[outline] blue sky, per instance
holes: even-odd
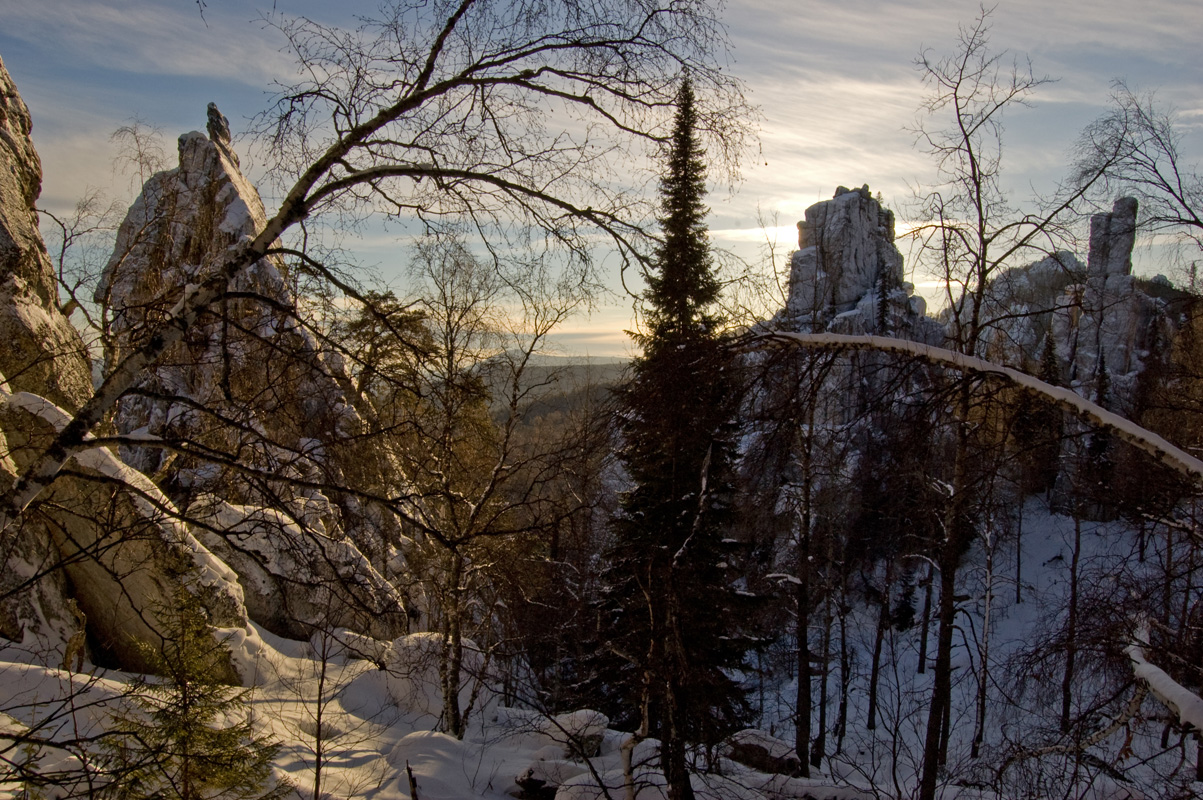
[[[904,219],[913,188],[933,178],[932,163],[914,148],[913,126],[923,90],[913,63],[920,51],[949,52],[955,46],[958,23],[970,23],[980,8],[976,2],[929,0],[810,2],[803,0],[735,1],[727,3],[724,15],[731,37],[731,71],[743,79],[762,116],[759,146],[745,160],[742,182],[734,190],[716,186],[710,198],[713,241],[753,260],[765,238],[757,218],[776,219],[781,229],[769,232],[783,252],[794,245],[794,225],[807,206],[831,196],[836,186],[869,184]],[[216,100],[237,132],[267,103],[273,80],[287,81],[294,69],[278,35],[258,20],[273,9],[327,20],[356,4],[289,0],[206,0],[203,20],[192,0],[0,0],[0,54],[34,116],[34,139],[44,163],[43,205],[55,211],[70,207],[86,185],[104,187],[119,199],[133,200],[127,180],[113,174],[111,132],[135,116],[161,128],[171,142],[178,133],[204,128],[206,103]],[[1203,5],[1197,0],[1149,0],[1141,4],[1111,0],[1002,0],[992,14],[991,46],[1031,59],[1035,72],[1056,78],[1007,119],[1006,177],[1020,208],[1033,191],[1049,191],[1064,171],[1067,152],[1081,128],[1106,110],[1112,80],[1122,77],[1136,90],[1156,90],[1159,103],[1176,108],[1194,161],[1203,153]],[[564,348],[595,356],[626,352],[622,329],[630,326],[630,300],[619,299],[565,329]],[[360,244],[361,256],[386,275],[399,274],[398,248],[383,231]],[[1156,257],[1145,255],[1137,268],[1157,272]]]

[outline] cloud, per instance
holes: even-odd
[[[959,25],[971,23],[980,10],[978,0],[839,0],[729,0],[724,16],[732,41],[730,72],[741,77],[762,114],[760,142],[744,159],[743,180],[734,196],[716,190],[710,197],[712,240],[754,261],[763,240],[761,217],[775,226],[779,247],[791,248],[797,238],[792,226],[813,203],[830,198],[838,185],[879,190],[903,222],[913,190],[934,180],[935,167],[909,133],[925,90],[913,61],[927,47],[936,55],[955,52]],[[375,13],[378,3],[334,4],[324,0],[208,2],[203,21],[191,0],[5,0],[0,49],[34,115],[34,136],[47,172],[42,204],[68,207],[85,184],[109,185],[118,197],[128,193],[124,181],[111,175],[108,133],[137,113],[163,128],[169,149],[176,135],[204,125],[204,103],[216,99],[232,122],[260,111],[273,80],[290,81],[296,69],[280,35],[254,19],[276,7],[333,24],[355,25],[352,13]],[[1185,126],[1184,152],[1193,162],[1203,150],[1203,108],[1198,97],[1203,74],[1197,41],[1203,29],[1203,5],[1194,0],[1091,0],[1008,0],[992,13],[991,49],[1031,58],[1035,73],[1060,79],[1037,89],[1030,108],[1016,108],[1006,115],[1005,179],[1020,209],[1033,188],[1046,193],[1065,172],[1069,147],[1082,127],[1108,109],[1111,79],[1125,76],[1135,90],[1156,89],[1159,102],[1178,108]],[[405,229],[369,227],[348,235],[344,244],[390,279],[403,273]],[[588,326],[630,327],[630,301],[615,302],[616,315]]]
[[[261,88],[273,80],[295,75],[295,63],[280,48],[284,40],[265,31],[263,24],[250,24],[256,12],[242,6],[235,14],[224,5],[209,4],[203,20],[192,3],[143,0],[108,0],[104,2],[57,0],[49,11],[46,0],[10,0],[5,6],[5,35],[32,43],[52,42],[75,58],[84,58],[105,69],[154,76],[173,75],[238,81]]]

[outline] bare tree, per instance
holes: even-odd
[[[1105,202],[1116,196],[1132,196],[1138,199],[1142,213],[1141,227],[1151,233],[1173,236],[1193,251],[1203,249],[1203,178],[1196,165],[1187,162],[1182,151],[1182,127],[1173,109],[1158,105],[1154,93],[1138,94],[1122,81],[1115,81],[1112,93],[1113,109],[1089,125],[1083,132],[1077,144],[1074,179],[1077,184],[1091,187]]]
[[[1008,109],[1024,104],[1031,93],[1050,79],[1036,76],[1030,65],[989,49],[989,10],[983,8],[972,24],[961,28],[956,52],[940,59],[924,52],[916,63],[931,94],[921,107],[926,117],[915,130],[919,146],[934,158],[939,184],[920,199],[920,209],[926,223],[914,232],[920,254],[946,282],[951,334],[955,349],[971,357],[981,353],[992,321],[986,317],[988,293],[992,279],[1019,259],[1055,250],[1075,207],[1118,156],[1118,149],[1100,152],[1091,172],[1084,172],[1043,211],[1022,214],[1012,207],[1000,180],[1003,173],[1003,116]],[[955,592],[957,570],[975,535],[966,515],[974,501],[970,491],[970,410],[974,402],[971,381],[962,380],[955,404],[956,440],[944,521],[945,540],[937,558],[939,573],[938,627],[931,703],[919,797],[929,800],[935,795],[938,770],[946,757],[948,707],[951,695],[953,630],[956,613]]]
[[[402,505],[407,531],[415,544],[408,558],[427,597],[425,624],[439,634],[444,730],[458,737],[464,734],[469,709],[460,707],[460,693],[467,681],[482,677],[463,674],[469,638],[486,648],[498,642],[500,624],[493,609],[502,564],[512,566],[535,534],[551,528],[574,510],[553,487],[559,478],[562,444],[523,437],[522,423],[532,404],[556,378],[530,368],[549,336],[579,303],[565,284],[553,284],[537,262],[521,275],[503,274],[473,257],[458,240],[424,242],[414,266],[419,309],[427,332],[428,348],[415,367],[412,403],[397,431],[395,454],[408,483]]]
[[[4,497],[0,526],[5,530],[46,487],[116,401],[226,293],[231,281],[271,251],[278,239],[308,217],[326,212],[386,211],[431,228],[468,224],[485,234],[499,260],[507,243],[531,241],[567,255],[583,285],[589,284],[593,236],[603,234],[628,259],[638,260],[646,241],[642,187],[615,173],[619,159],[643,155],[642,147],[663,137],[679,73],[687,69],[699,94],[700,126],[710,140],[710,153],[722,163],[735,165],[745,132],[741,87],[713,59],[723,43],[723,31],[709,3],[692,2],[657,5],[627,0],[587,3],[494,5],[474,0],[388,3],[381,16],[352,35],[304,20],[272,19],[287,36],[307,80],[282,91],[275,109],[260,120],[278,175],[290,175],[280,205],[258,234],[236,244],[195,283],[178,289],[169,313],[116,365],[102,385]]]

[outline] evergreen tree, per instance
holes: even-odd
[[[634,486],[625,496],[616,525],[602,628],[610,649],[626,663],[604,679],[612,699],[640,710],[640,730],[661,740],[661,760],[673,800],[693,797],[686,765],[686,742],[713,744],[743,724],[748,712],[743,692],[727,673],[743,665],[750,640],[737,634],[737,621],[748,601],[732,589],[732,556],[727,538],[732,518],[736,365],[720,333],[721,319],[711,310],[721,291],[713,270],[706,226],[704,153],[697,139],[693,91],[687,78],[682,82],[665,172],[660,185],[663,235],[645,293],[647,333],[639,337],[644,353],[635,361],[632,380],[620,390],[622,457]]]
[[[285,796],[292,790],[286,783],[265,790],[271,776],[270,764],[278,747],[254,733],[246,716],[245,690],[224,684],[219,677],[231,654],[224,645],[214,646],[214,637],[201,604],[183,588],[176,594],[176,607],[164,615],[168,626],[161,648],[146,653],[162,677],[139,678],[132,693],[134,708],[115,717],[116,727],[124,733],[112,750],[111,768],[118,778],[107,794],[118,800],[244,800],[271,800]]]

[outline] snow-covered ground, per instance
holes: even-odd
[[[1014,535],[998,538],[989,575],[981,540],[963,567],[963,601],[955,658],[956,676],[952,738],[942,798],[1143,798],[1200,796],[1203,785],[1190,783],[1196,751],[1189,737],[1174,733],[1163,746],[1163,729],[1170,715],[1193,721],[1198,699],[1146,661],[1138,629],[1117,623],[1111,643],[1083,637],[1071,712],[1087,719],[1078,739],[1089,739],[1086,759],[1075,758],[1057,727],[1063,659],[1052,653],[1061,647],[1076,537],[1080,536],[1077,585],[1083,617],[1122,602],[1143,569],[1151,576],[1162,562],[1164,543],[1147,536],[1140,562],[1136,531],[1124,523],[1075,523],[1032,499],[1026,506],[1017,555]],[[429,656],[437,642],[431,634],[416,634],[388,644],[345,633],[299,642],[282,639],[253,626],[230,633],[228,641],[242,674],[249,677],[248,709],[255,728],[281,744],[274,768],[303,797],[317,797],[413,799],[430,800],[553,796],[537,786],[560,786],[556,800],[626,798],[623,747],[632,737],[609,728],[602,714],[580,711],[555,717],[503,707],[486,690],[474,699],[468,732],[461,741],[437,731],[441,707],[438,672]],[[844,735],[834,729],[841,678],[835,657],[826,695],[828,732],[828,757],[810,779],[765,774],[720,758],[721,774],[699,775],[695,781],[698,797],[719,799],[910,797],[916,783],[931,675],[918,673],[920,623],[885,635],[877,730],[866,730],[868,668],[877,612],[857,607],[848,613],[848,711]],[[19,651],[0,651],[0,737],[8,759],[28,757],[37,749],[18,742],[25,736],[66,740],[100,732],[121,707],[130,676],[112,672],[70,672],[25,664]],[[764,681],[750,679],[765,733],[750,738],[788,752],[797,684],[793,679],[775,680],[767,668]],[[663,779],[655,770],[655,741],[647,740],[632,748],[632,796],[646,800],[663,798]],[[971,757],[978,682],[984,648],[987,586],[991,589],[986,716],[979,756]],[[89,749],[43,750],[39,771],[79,771]],[[1179,704],[1170,712],[1152,695],[1134,696],[1138,676]],[[1106,654],[1128,649],[1127,676],[1118,677]],[[23,797],[21,785],[0,789],[2,797]],[[1139,715],[1124,720],[1123,710],[1135,704]],[[1132,607],[1133,626],[1147,609]],[[474,687],[466,686],[461,700],[468,703]],[[1119,685],[1117,697],[1099,699]]]

